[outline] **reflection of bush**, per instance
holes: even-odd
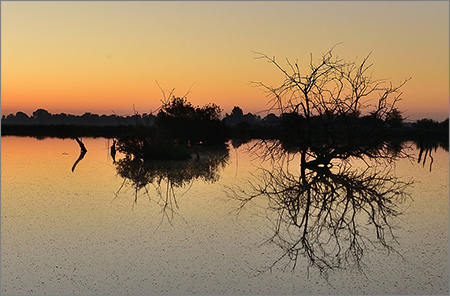
[[[188,147],[187,147],[176,142],[162,133],[162,132],[155,129],[150,129],[142,127],[135,127],[132,133],[126,136],[119,138],[117,142],[117,149],[129,158],[145,160],[157,159],[166,160],[178,160],[187,159],[191,157]]]
[[[198,152],[198,157],[194,159],[180,160],[145,160],[138,158],[125,157],[117,162],[117,171],[120,176],[131,181],[136,190],[140,189],[151,183],[158,185],[163,181],[167,182],[172,186],[180,187],[185,185],[194,180],[200,179],[206,182],[216,182],[219,178],[219,170],[224,167],[229,157],[227,148],[224,146],[222,147]]]
[[[122,139],[118,141],[119,151],[127,155],[132,155],[134,159],[149,160],[153,159],[160,160],[181,160],[190,158],[191,156],[187,148],[183,146],[177,144],[172,141],[167,141],[159,140],[152,138],[145,138],[141,139],[131,138],[126,139]]]
[[[227,147],[224,145],[220,147],[197,152],[197,157],[184,160],[175,160],[145,159],[133,157],[129,155],[115,163],[118,174],[125,180],[117,193],[119,193],[124,186],[130,185],[135,191],[135,202],[137,202],[138,194],[144,188],[146,194],[150,197],[147,185],[153,185],[159,198],[154,200],[162,209],[163,215],[170,221],[175,212],[174,207],[178,208],[174,187],[183,187],[196,180],[213,183],[219,179],[219,173],[221,168],[225,167],[229,156]]]

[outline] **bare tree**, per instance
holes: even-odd
[[[284,82],[279,86],[275,87],[259,82],[252,82],[257,86],[261,87],[267,93],[270,100],[270,111],[281,113],[282,123],[280,134],[281,141],[273,142],[269,150],[271,157],[275,151],[282,152],[293,148],[302,151],[302,161],[306,162],[307,154],[319,163],[327,165],[332,158],[365,157],[376,158],[393,156],[387,153],[389,146],[387,139],[392,128],[391,119],[399,120],[400,113],[396,106],[402,94],[400,89],[410,78],[396,86],[384,79],[373,79],[371,72],[372,64],[369,63],[370,54],[359,63],[355,61],[345,61],[332,54],[333,48],[315,63],[311,54],[308,73],[303,75],[297,62],[293,64],[288,60],[285,68],[273,58],[261,53],[256,53],[259,59],[263,59],[274,65],[285,77]],[[375,149],[382,154],[373,154],[371,147],[381,146],[386,149]]]

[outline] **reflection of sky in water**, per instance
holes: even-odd
[[[270,263],[280,254],[276,246],[269,245],[257,247],[271,234],[268,221],[263,217],[265,208],[250,207],[235,216],[236,203],[227,199],[225,185],[238,183],[243,184],[259,163],[252,163],[240,147],[238,154],[231,148],[229,163],[221,172],[219,181],[212,184],[194,182],[189,190],[182,188],[176,189],[178,208],[170,224],[162,218],[161,208],[142,192],[134,205],[134,190],[125,189],[115,196],[122,182],[112,164],[106,139],[82,138],[88,151],[73,173],[70,169],[80,153],[79,145],[73,140],[2,137],[2,184],[1,188],[2,242],[2,294],[107,294],[303,294],[340,294],[393,294],[412,293],[425,294],[448,293],[448,152],[441,150],[433,153],[434,158],[433,169],[403,160],[396,165],[396,174],[407,179],[414,177],[418,182],[411,188],[413,201],[406,214],[394,221],[400,228],[394,230],[401,245],[395,246],[404,256],[405,261],[394,255],[367,253],[364,259],[367,278],[351,271],[338,271],[330,276],[331,287],[312,270],[308,280],[306,276],[306,265],[300,261],[295,272],[280,272],[278,268],[253,278],[254,269]],[[154,187],[148,186],[150,198],[156,198]]]

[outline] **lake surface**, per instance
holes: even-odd
[[[433,162],[430,172],[428,159],[425,165],[404,159],[395,164],[395,175],[406,180],[414,179],[415,183],[408,189],[411,195],[403,214],[393,220],[393,230],[398,242],[392,245],[398,253],[368,249],[364,252],[362,272],[353,269],[329,271],[327,280],[314,268],[308,268],[307,258],[299,257],[295,270],[283,269],[282,263],[265,272],[259,272],[274,262],[283,252],[277,245],[264,243],[272,234],[272,222],[263,198],[254,201],[238,212],[240,203],[234,199],[230,187],[237,186],[244,190],[248,189],[248,180],[253,180],[261,161],[246,152],[246,143],[235,149],[231,147],[226,163],[217,167],[213,178],[198,178],[168,191],[163,179],[159,187],[151,184],[136,192],[130,180],[126,181],[119,175],[109,155],[110,140],[102,138],[82,138],[88,152],[72,171],[73,166],[81,151],[75,140],[47,138],[42,140],[26,137],[1,137],[1,292],[8,295],[47,294],[105,295],[144,294],[412,294],[449,294],[449,153],[440,148],[432,152]],[[418,151],[413,149],[412,154],[417,156]]]

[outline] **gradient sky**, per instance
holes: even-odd
[[[343,42],[333,50],[336,55],[347,60],[360,60],[372,51],[373,78],[388,78],[396,85],[409,76],[413,79],[403,87],[402,100],[398,106],[411,121],[426,117],[441,120],[449,116],[449,3],[445,1],[376,1],[320,2],[290,1],[174,2],[170,1],[106,2],[73,1],[49,2],[1,1],[1,112],[5,115],[22,111],[30,115],[36,109],[43,108],[52,113],[82,114],[86,112],[105,114],[132,115],[133,107],[140,113],[149,113],[160,106],[163,95],[156,82],[168,93],[175,87],[175,95],[182,96],[190,91],[187,97],[193,104],[202,106],[210,101],[216,103],[229,113],[236,104],[246,112],[256,113],[267,108],[267,98],[262,90],[251,85],[250,81],[260,81],[275,86],[283,80],[283,75],[267,62],[255,58],[254,50],[276,57],[279,62],[287,59],[307,63],[311,54],[318,59],[335,44]]]

